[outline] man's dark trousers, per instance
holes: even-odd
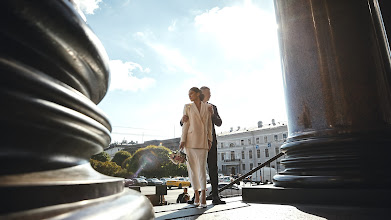
[[[213,199],[216,198],[218,198],[218,184],[217,157],[217,141],[215,137],[214,137],[210,151],[208,153],[208,158],[207,158],[209,173],[210,180],[212,187],[212,195]]]
[[[209,152],[208,153],[208,160],[207,158],[209,173],[210,179],[212,187],[212,195],[213,203],[216,204],[222,204],[226,203],[221,201],[218,195],[218,182],[217,151],[217,141],[215,129],[215,125],[217,126],[221,126],[222,122],[222,121],[218,113],[217,107],[215,105],[211,104],[212,105],[214,114],[212,116],[212,133],[213,139],[211,148]]]

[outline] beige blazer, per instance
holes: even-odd
[[[213,140],[212,133],[212,126],[211,115],[208,109],[209,104],[201,102],[201,108],[199,112],[194,103],[186,104],[184,108],[183,114],[188,116],[189,118],[188,122],[184,123],[182,127],[182,131],[181,142],[185,142],[185,148],[199,148],[208,149],[208,140],[211,141]]]

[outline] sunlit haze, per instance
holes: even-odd
[[[257,126],[258,120],[268,124],[273,118],[277,121],[286,121],[283,87],[279,54],[276,23],[273,0],[245,1],[229,0],[225,1],[211,0],[194,1],[172,0],[163,1],[155,0],[80,0],[79,4],[85,15],[86,21],[102,42],[110,58],[111,78],[110,88],[106,96],[98,106],[106,113],[113,127],[112,142],[125,140],[141,142],[154,139],[167,139],[181,136],[180,120],[185,102],[189,104],[188,91],[191,87],[207,86],[211,88],[211,102],[217,106],[223,122],[222,126],[216,129],[217,133],[227,131],[232,127],[248,128]]]

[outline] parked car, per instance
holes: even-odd
[[[145,180],[148,182],[147,185],[153,185],[151,186],[156,185],[162,185],[163,183],[163,182],[156,178],[150,178]]]
[[[164,178],[160,178],[160,182],[161,181],[164,183],[162,184],[166,184],[166,181],[171,180],[171,178],[167,178],[163,177]]]
[[[148,183],[145,179],[139,178],[133,178],[132,180],[134,181],[134,185],[143,186],[149,185],[148,184]]]
[[[232,186],[224,190],[220,193],[219,192],[220,197],[240,196],[242,195],[242,188],[240,185],[234,184]],[[218,189],[220,189],[229,184],[231,182],[220,182],[218,185]],[[206,192],[207,196],[211,195],[211,191],[212,191],[211,185],[208,184],[206,190]]]
[[[219,178],[219,182],[230,182],[235,181],[233,180],[235,179],[230,176],[220,176]]]
[[[128,187],[133,185],[134,183],[135,182],[131,179],[125,179],[124,182],[124,187]]]
[[[264,183],[271,183],[273,180],[273,175],[274,177],[277,173],[276,169],[275,169],[271,167],[264,167],[260,169],[261,170],[251,176],[251,181],[257,183],[257,184]]]
[[[252,176],[251,175],[247,177],[246,177],[242,180],[244,184],[245,183],[252,182]]]
[[[190,181],[186,180],[185,177],[177,177],[167,181],[166,184],[169,190],[170,189],[173,187],[178,187],[180,189],[183,187],[188,186],[189,188],[191,184]]]

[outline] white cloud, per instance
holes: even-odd
[[[134,71],[138,71],[141,73],[149,73],[151,69],[147,68],[143,69],[141,65],[131,62],[124,62],[120,60],[110,60],[111,80],[110,86],[110,90],[114,90],[135,91],[142,90],[154,86],[156,82],[155,79],[148,77],[139,78],[134,76]]]
[[[154,35],[150,30],[145,32],[138,32],[134,34],[134,37],[142,41],[148,46],[155,51],[166,66],[168,73],[184,73],[196,76],[200,78],[205,78],[204,74],[200,72],[194,68],[192,63],[185,57],[179,48],[174,48],[160,43],[159,44]]]
[[[168,28],[169,31],[175,31],[176,27],[177,20],[174,20]]]
[[[74,0],[74,1],[76,4],[84,13],[89,14],[94,14],[94,11],[99,8],[99,3],[103,2],[101,1],[103,0]]]
[[[103,0],[71,0],[72,5],[73,4],[77,11],[84,21],[87,21],[85,14],[94,14],[94,11],[99,8],[99,3]]]
[[[275,20],[275,16],[273,13],[264,11],[251,3],[246,1],[245,5],[220,8],[216,7],[202,14],[195,17],[195,25],[200,33],[212,36],[216,41],[225,51],[225,53],[228,58],[243,59],[243,60],[257,57],[263,53],[267,53],[271,49],[278,48],[277,35],[277,26]]]

